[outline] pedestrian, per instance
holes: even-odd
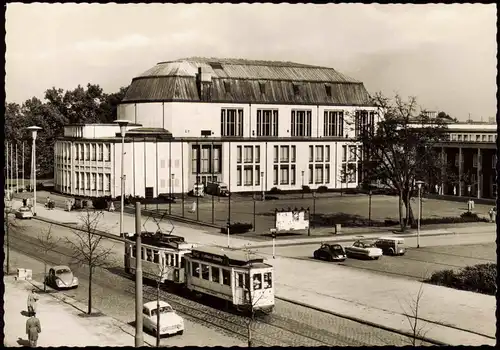
[[[39,319],[36,317],[36,313],[33,313],[26,323],[26,333],[28,336],[30,347],[36,347],[39,334],[40,332],[41,334],[41,327]]]
[[[27,205],[27,200],[25,197],[22,201],[23,203],[23,207],[26,207]]]
[[[32,290],[28,296],[27,303],[28,314],[31,315],[35,313],[36,313],[38,297],[35,293],[35,291],[37,290],[33,289]]]
[[[490,220],[491,222],[495,222],[496,214],[496,209],[497,208],[494,207],[490,208],[490,209],[488,213],[489,213]]]
[[[109,212],[113,212],[115,211],[115,207],[113,201],[111,201],[110,204],[109,208]]]

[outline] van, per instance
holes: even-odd
[[[192,192],[194,197],[204,197],[204,185],[200,183],[195,183],[193,186]]]
[[[228,187],[225,183],[221,182],[207,182],[206,186],[205,191],[207,195],[224,196],[228,196],[229,194]]]
[[[404,255],[406,250],[404,240],[404,238],[398,237],[380,237],[375,241],[375,246],[382,249],[384,255]]]

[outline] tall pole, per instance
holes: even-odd
[[[301,174],[302,191],[302,199],[304,199],[304,172],[302,169]]]
[[[24,148],[25,144],[23,140],[22,145],[22,187],[24,192],[25,186],[25,174],[24,167],[25,163]]]
[[[261,175],[261,186],[262,196],[261,198],[263,202],[265,199],[264,182],[264,172],[261,172],[260,177]]]
[[[42,129],[40,127],[36,126],[31,126],[31,127],[26,128],[32,132],[32,160],[33,182],[33,190],[34,192],[33,199],[34,197],[32,209],[33,216],[37,216],[36,209],[36,145],[37,131]]]
[[[368,221],[369,219],[369,224],[371,227],[371,215],[372,199],[372,190],[369,190],[369,216]]]
[[[121,186],[120,207],[120,237],[123,237],[123,232],[124,234],[123,228],[124,206],[124,190],[125,184],[124,163],[124,156],[125,152],[124,147],[125,134],[123,132],[121,136],[122,137],[121,148],[121,175],[120,180],[121,178]]]
[[[184,162],[183,164],[184,157],[183,159],[184,153],[183,149],[184,141],[182,141],[181,144],[181,175],[182,199],[182,217],[184,217],[184,195],[185,191],[184,184]]]
[[[143,325],[142,312],[143,304],[142,265],[142,256],[141,233],[141,206],[140,202],[136,202],[135,205],[136,242],[136,292],[135,301],[136,307],[135,314],[136,322],[135,343],[135,347],[139,347],[143,346]]]
[[[229,158],[228,162],[229,168],[229,175],[228,180],[229,182],[228,187],[229,185],[228,204],[228,221],[230,224],[231,218],[231,194],[232,196],[231,187],[231,145],[230,140],[228,144],[229,146]],[[229,233],[229,228],[228,231]],[[229,240],[229,235],[228,238]]]
[[[212,182],[216,182],[214,180],[214,160],[215,162],[214,155],[214,144],[212,140],[211,156],[210,159],[212,174]],[[214,194],[212,190],[212,224],[214,224]]]
[[[168,209],[169,207],[169,215],[171,215],[171,211],[172,193],[172,178],[173,177],[169,176],[169,201],[168,205],[169,203]],[[171,174],[171,170],[172,157],[171,148],[172,142],[171,144],[171,139],[170,137],[169,144],[169,174]]]
[[[195,179],[196,186],[198,193],[196,193],[196,220],[199,221],[199,197],[198,182],[199,174],[200,160],[201,152],[198,141],[196,143],[196,181]]]
[[[5,183],[5,187],[6,189],[10,189],[9,177],[9,142],[7,142],[6,145],[6,172],[5,176],[6,180]]]
[[[255,193],[252,194],[253,202],[253,230],[255,233],[256,217],[256,197]]]
[[[311,219],[311,223],[314,223],[314,220],[316,212],[316,196],[314,191],[312,191],[313,201],[313,214]]]
[[[14,152],[13,145],[11,142],[10,151],[10,167],[11,173],[10,178],[11,188],[12,186],[12,181],[13,181],[15,177],[14,176],[14,165],[13,156]]]
[[[420,225],[421,209],[420,202],[421,204],[421,186],[419,183],[418,188],[419,208],[418,213],[417,233],[417,248],[419,248],[420,229]]]
[[[15,148],[15,163],[16,181],[16,193],[18,193],[19,183],[19,179],[18,162],[18,146],[16,141]]]
[[[10,228],[9,219],[10,205],[4,208],[5,210],[5,224],[6,244],[6,271],[6,275],[8,275],[10,271],[10,249],[9,230]]]

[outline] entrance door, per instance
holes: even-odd
[[[246,281],[248,274],[241,272],[235,271],[234,274],[233,278],[234,288],[234,296],[233,301],[234,305],[244,305],[245,303],[245,297]]]

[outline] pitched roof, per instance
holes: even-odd
[[[131,84],[122,102],[185,101],[229,102],[238,103],[271,103],[361,105],[368,104],[369,96],[362,82],[349,77],[331,68],[288,62],[208,58],[193,57],[166,62],[161,62],[132,80]],[[198,80],[199,68],[208,75],[211,83],[209,89],[209,100],[201,98]]]

